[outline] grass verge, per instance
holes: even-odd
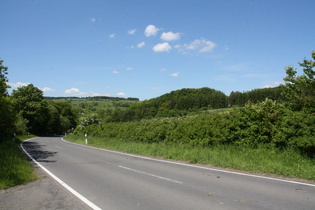
[[[33,181],[37,179],[36,175],[33,173],[34,169],[30,162],[28,161],[23,153],[19,147],[19,143],[25,139],[35,137],[33,136],[18,136],[14,142],[11,138],[5,141],[0,143],[0,182],[0,189],[6,189],[10,187],[18,185],[27,183]]]
[[[88,144],[92,146],[136,154],[157,157],[167,159],[181,160],[196,164],[210,164],[214,166],[258,173],[281,175],[286,177],[306,179],[315,181],[315,160],[306,156],[304,156],[292,149],[281,150],[266,148],[242,148],[231,145],[222,145],[206,148],[174,145],[159,143],[152,143],[152,144],[137,142],[128,142],[115,139],[107,139],[103,138],[89,137],[88,140]],[[85,144],[85,138],[72,135],[67,135],[66,140],[82,144]]]

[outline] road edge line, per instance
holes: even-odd
[[[60,184],[74,195],[90,207],[95,210],[101,210],[101,208],[100,208],[83,196],[68,185],[51,172],[46,168],[38,162],[27,152],[23,146],[23,143],[30,140],[37,138],[39,137],[34,137],[36,138],[33,138],[26,140],[21,143],[21,147],[24,153],[35,163],[43,170],[48,174]]]
[[[112,150],[90,146],[64,140],[62,137],[61,140],[67,143],[95,149],[123,155],[133,157],[145,159],[154,161],[161,162],[178,165],[202,169],[219,172],[230,174],[233,174],[243,176],[252,177],[256,178],[269,180],[283,182],[293,184],[303,185],[306,186],[315,187],[315,184],[305,183],[306,182],[293,181],[284,179],[276,178],[271,177],[245,173],[232,171],[225,170],[219,169],[211,168],[195,165],[171,161],[160,159],[156,159],[139,155],[131,154]]]

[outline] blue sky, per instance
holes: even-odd
[[[247,91],[252,89],[277,86],[282,82],[285,75],[284,66],[291,65],[298,67],[298,63],[305,58],[311,58],[311,53],[315,48],[315,0],[161,0],[9,0],[0,0],[0,24],[1,28],[0,43],[0,58],[8,68],[8,79],[12,89],[31,83],[43,90],[45,96],[75,96],[82,97],[103,95],[117,97],[136,97],[142,100],[153,98],[177,89],[209,87],[223,92],[228,95],[233,91]]]

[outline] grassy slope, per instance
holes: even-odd
[[[68,102],[72,104],[75,108],[84,112],[88,109],[92,109],[95,111],[107,109],[113,110],[117,108],[125,109],[126,107],[131,105],[132,104],[137,102],[138,101],[128,100],[113,100],[109,99],[93,98],[83,98],[65,99],[61,99],[57,98],[59,99],[50,99],[56,102]]]
[[[27,159],[19,147],[18,143],[23,140],[27,138],[31,138],[33,136],[22,136],[17,138],[16,142],[10,139],[4,142],[0,143],[0,152],[1,156],[0,161],[0,189],[5,189],[14,186],[27,183],[28,182],[33,181],[37,179],[36,175],[33,173],[34,171],[33,167]]]

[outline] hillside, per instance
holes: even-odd
[[[79,113],[94,112],[96,112],[102,110],[112,111],[118,108],[121,109],[125,109],[135,103],[139,101],[139,99],[137,98],[122,98],[118,97],[100,96],[96,96],[94,97],[43,97],[47,100],[51,100],[55,102],[65,102],[69,103],[74,106],[73,107],[77,109]]]

